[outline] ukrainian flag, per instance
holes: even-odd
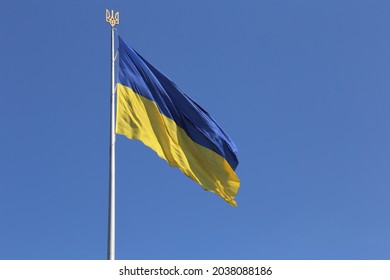
[[[238,164],[235,145],[229,137],[207,112],[179,89],[176,85],[148,62],[119,37],[119,74],[117,88],[117,104],[116,133],[124,135],[131,139],[138,139],[152,149],[172,166],[178,167],[186,175],[199,184],[206,190],[217,194],[234,207],[238,204],[233,200],[238,191],[240,183],[234,171]]]

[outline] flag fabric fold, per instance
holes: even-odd
[[[168,78],[147,61],[118,36],[119,44],[119,69],[117,89],[117,102],[116,133],[122,134],[131,139],[138,139],[152,149],[172,166],[178,167],[183,173],[199,184],[206,190],[217,194],[233,206],[237,205],[234,199],[241,183],[234,171],[239,163],[236,155],[237,149],[234,143],[230,138],[205,110],[185,94]]]

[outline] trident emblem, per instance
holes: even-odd
[[[115,15],[113,10],[112,9],[110,14],[110,11],[106,9],[106,22],[108,22],[111,26],[112,27],[113,27],[118,24],[119,24],[119,12],[116,12]]]

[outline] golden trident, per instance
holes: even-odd
[[[116,12],[115,15],[113,10],[112,9],[110,14],[110,11],[106,9],[106,22],[108,22],[111,26],[112,27],[113,27],[118,24],[119,24],[119,12]]]

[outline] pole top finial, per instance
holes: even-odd
[[[110,14],[110,12],[107,8],[106,10],[106,22],[107,22],[111,25],[112,29],[114,26],[119,24],[119,12],[116,12],[115,15],[113,10],[112,9]]]

